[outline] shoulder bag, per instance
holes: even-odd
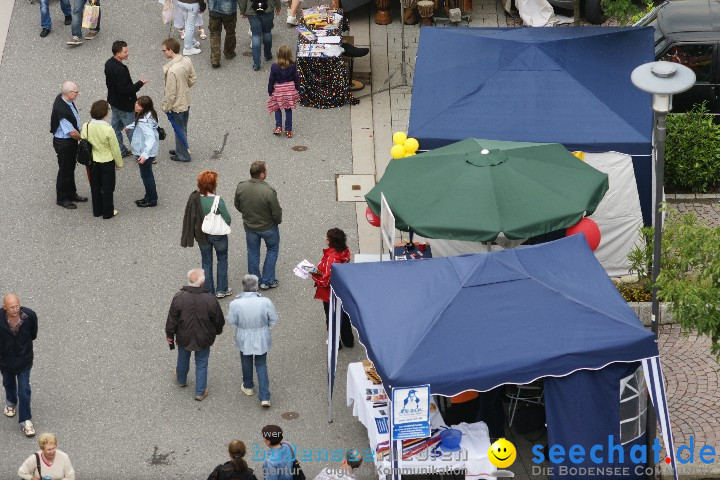
[[[213,204],[209,213],[204,218],[201,228],[204,233],[211,235],[225,235],[230,234],[231,230],[224,220],[221,215],[217,213],[218,205],[219,207],[220,196],[216,194]]]
[[[92,145],[89,141],[89,122],[84,125],[86,133],[86,138],[79,141],[76,159],[78,163],[87,167],[92,168],[94,163],[93,158]]]
[[[36,462],[36,466],[38,473],[38,477],[42,478],[41,468],[40,457],[38,453],[35,453]]]
[[[293,450],[293,469],[292,476],[293,480],[306,480],[306,477],[297,459],[297,456]],[[283,444],[288,446],[292,451],[292,447],[284,441]]]

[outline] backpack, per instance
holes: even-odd
[[[251,7],[256,13],[257,14],[261,14],[265,13],[268,8],[268,1],[266,0],[252,0]]]
[[[94,164],[93,159],[92,146],[88,139],[86,138],[79,141],[76,159],[79,164],[92,168],[93,164]],[[89,123],[85,123],[86,132],[89,132]],[[86,137],[87,137],[89,133],[86,133]]]

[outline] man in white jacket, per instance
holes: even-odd
[[[271,346],[271,330],[278,321],[278,316],[273,303],[258,292],[258,277],[254,275],[245,275],[242,281],[243,293],[237,296],[230,304],[227,318],[229,325],[237,327],[236,334],[236,343],[240,353],[242,369],[243,384],[241,388],[242,392],[249,396],[254,395],[253,364],[257,373],[259,387],[258,396],[262,406],[266,408],[270,407],[270,398],[269,379],[267,369],[267,354]]]

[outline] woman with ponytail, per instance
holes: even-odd
[[[221,465],[218,465],[208,478],[208,480],[257,480],[252,469],[248,467],[246,460],[244,458],[246,451],[245,444],[239,440],[232,440],[228,446],[228,453],[231,460]]]

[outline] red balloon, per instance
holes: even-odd
[[[370,207],[367,207],[366,212],[366,218],[369,223],[373,226],[378,227],[380,226],[380,217],[374,214]]]
[[[575,225],[566,229],[566,236],[570,236],[579,233],[584,233],[586,240],[592,251],[595,251],[599,245],[601,238],[599,227],[594,221],[586,217],[582,219]]]

